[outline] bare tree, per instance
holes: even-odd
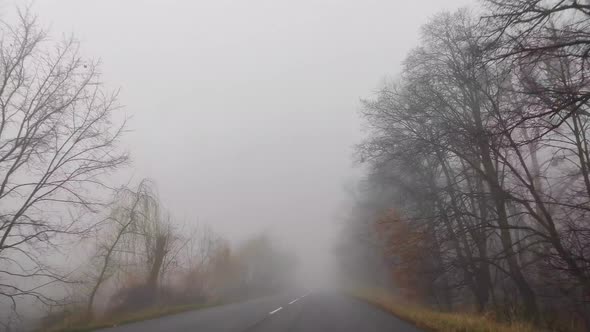
[[[144,219],[145,215],[143,213],[145,207],[149,206],[155,199],[148,180],[141,181],[136,190],[132,190],[126,187],[121,188],[115,196],[115,201],[108,219],[109,223],[105,232],[100,235],[97,252],[94,260],[98,259],[98,274],[92,278],[94,283],[89,296],[86,311],[87,318],[91,320],[94,300],[101,285],[111,276],[117,272],[117,259],[120,254],[129,254],[121,251],[121,247],[128,239],[126,238],[137,236],[138,232],[141,228],[140,224]]]
[[[58,43],[49,42],[44,31],[39,27],[36,17],[27,11],[19,11],[15,23],[0,22],[0,298],[10,299],[14,310],[18,299],[29,297],[48,304],[54,300],[43,293],[43,287],[58,281],[67,281],[67,275],[53,271],[45,265],[42,258],[59,246],[62,239],[70,235],[82,236],[93,226],[85,221],[84,213],[97,211],[103,203],[99,194],[105,187],[102,177],[127,162],[127,155],[116,147],[124,128],[124,123],[114,123],[113,114],[117,108],[117,94],[105,91],[101,82],[98,63],[81,57],[76,39],[70,38]]]
[[[565,86],[561,80],[546,79],[537,81],[534,85],[525,86],[520,92],[535,96],[539,104],[546,107],[531,107],[525,110],[527,114],[522,120],[538,117],[560,115],[558,120],[551,128],[558,126],[575,112],[586,105],[590,99],[590,92],[587,88],[590,64],[590,40],[587,35],[590,24],[590,3],[584,0],[484,0],[489,10],[481,22],[487,26],[487,42],[496,50],[488,57],[492,61],[505,61],[517,63],[528,71],[538,73],[537,68],[551,62],[552,68],[540,69],[545,73],[563,73],[567,72],[556,64],[566,58],[569,63],[569,81]]]
[[[119,304],[113,304],[114,308],[133,310],[146,305],[157,299],[161,287],[160,283],[164,278],[163,274],[176,258],[178,252],[183,244],[182,237],[176,233],[173,224],[172,217],[166,213],[158,196],[155,184],[148,180],[143,180],[136,190],[124,189],[123,193],[125,198],[120,200],[114,211],[113,220],[117,221],[114,229],[115,239],[108,242],[106,253],[101,270],[106,269],[108,264],[117,269],[117,276],[125,278],[131,277],[137,280],[134,284],[126,285],[115,294],[113,300]]]

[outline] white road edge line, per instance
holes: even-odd
[[[270,312],[269,314],[271,315],[281,310],[282,308],[283,307],[279,307],[279,308],[275,310]]]
[[[298,298],[296,299],[292,300],[294,301],[289,302],[289,304],[292,304],[298,301],[300,299]]]

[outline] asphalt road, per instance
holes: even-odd
[[[194,332],[208,331],[215,332],[265,332],[274,331],[304,332],[325,331],[350,332],[423,332],[415,327],[373,306],[345,295],[334,292],[316,292],[310,293],[288,292],[283,294],[249,301],[168,316],[156,319],[100,330],[102,332],[154,332],[158,331],[175,332],[187,331]]]

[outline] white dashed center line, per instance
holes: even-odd
[[[300,299],[298,298],[290,302],[288,303],[291,304],[292,304],[298,301]]]
[[[281,307],[277,308],[279,309],[275,309],[275,310],[270,312],[269,314],[271,315],[281,310],[283,308]]]

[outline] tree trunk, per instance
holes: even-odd
[[[497,215],[497,221],[500,228],[500,238],[510,274],[518,289],[524,304],[526,317],[534,321],[538,320],[539,316],[536,296],[525,277],[517,261],[513,246],[514,243],[510,231],[511,231],[506,208],[506,196],[498,178],[498,175],[491,156],[490,141],[488,137],[482,121],[480,105],[477,95],[473,98],[471,106],[474,123],[476,131],[475,137],[479,150],[485,176],[485,181],[489,184],[491,194]]]
[[[161,269],[166,253],[166,249],[168,238],[168,234],[159,234],[156,238],[154,257],[147,281],[147,285],[153,289],[156,289],[159,276]]]

